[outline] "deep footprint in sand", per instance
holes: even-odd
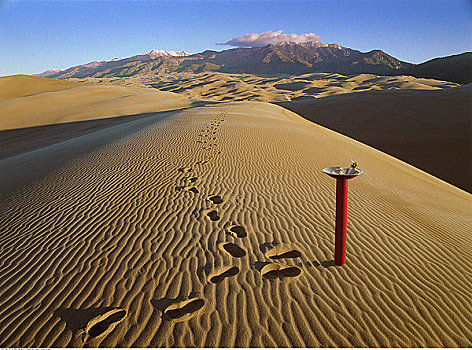
[[[194,187],[187,188],[188,191],[195,193],[199,193],[198,189]]]
[[[231,243],[227,242],[229,243],[223,243],[221,244],[221,248],[223,249],[231,255],[236,258],[240,258],[245,256],[246,254],[245,250],[241,248],[235,244]]]
[[[102,337],[110,333],[115,327],[119,323],[124,319],[127,313],[126,311],[120,308],[115,308],[100,315],[90,320],[87,324],[84,330],[85,336],[85,343],[88,339],[93,338]]]
[[[301,253],[298,250],[294,249],[279,247],[274,247],[266,252],[265,254],[267,258],[274,259],[296,258],[297,258],[301,257]]]
[[[209,281],[216,284],[221,282],[222,281],[226,278],[234,276],[238,274],[239,272],[239,268],[234,266],[232,267],[228,267],[221,269],[218,271],[210,275]]]
[[[197,181],[198,179],[198,177],[193,177],[188,180],[193,183]]]
[[[193,299],[183,302],[179,303],[169,306],[165,311],[163,317],[166,319],[176,321],[183,321],[188,319],[194,315],[198,310],[202,309],[205,303],[203,299]]]
[[[205,214],[209,217],[209,219],[213,221],[217,221],[220,220],[220,216],[218,216],[218,214],[216,210],[208,210],[204,212],[206,213]]]
[[[243,238],[247,236],[247,233],[244,227],[239,225],[235,225],[230,228],[230,231],[234,233],[239,238]]]
[[[261,270],[262,277],[272,280],[279,278],[290,277],[296,277],[300,275],[302,271],[301,269],[295,266],[284,265],[272,263],[268,263],[270,264],[265,265]]]
[[[188,186],[178,186],[175,188],[177,191],[181,191],[184,190],[189,191],[195,193],[199,193],[198,189],[196,187]]]
[[[223,201],[221,197],[217,195],[216,196],[212,196],[208,198],[211,201],[215,204],[221,204]]]

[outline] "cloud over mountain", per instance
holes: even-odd
[[[281,30],[276,31],[268,31],[260,33],[252,33],[244,35],[244,36],[232,39],[224,43],[219,43],[216,45],[225,45],[239,47],[261,47],[270,44],[277,44],[283,42],[294,42],[299,44],[318,40],[319,36],[313,33],[295,34],[286,34]]]

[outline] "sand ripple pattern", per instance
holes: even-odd
[[[380,152],[306,121],[280,107],[262,103],[235,103],[190,109],[165,119],[153,117],[80,137],[74,144],[58,143],[41,152],[41,163],[65,153],[71,158],[27,187],[17,189],[0,204],[0,345],[8,347],[341,347],[461,347],[472,346],[472,246],[469,195]],[[334,181],[320,172],[323,167],[345,163],[354,155],[366,173],[350,183],[348,243],[348,264],[342,267],[333,266]],[[108,141],[79,156],[73,154],[97,139]],[[37,152],[21,155],[34,169]],[[0,162],[1,170],[9,171],[14,158]],[[386,180],[384,173],[394,174]]]

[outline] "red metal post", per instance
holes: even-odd
[[[347,209],[348,187],[348,179],[343,177],[338,177],[336,180],[336,215],[335,238],[335,261],[336,265],[342,265],[346,263],[346,242],[347,220]]]

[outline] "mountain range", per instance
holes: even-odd
[[[325,44],[318,41],[303,43],[285,42],[274,45],[270,44],[262,47],[244,48],[237,48],[220,51],[207,50],[200,53],[192,54],[182,51],[153,50],[144,54],[122,59],[118,58],[107,61],[93,62],[58,71],[50,70],[37,75],[60,79],[93,77],[98,78],[128,77],[138,75],[151,75],[155,76],[175,72],[190,72],[197,73],[205,71],[213,71],[229,73],[270,74],[298,74],[318,72],[327,72],[345,74],[369,73],[379,75],[411,75],[417,77],[432,78],[466,84],[472,82],[472,52],[435,59],[419,64],[414,64],[402,61],[380,50],[373,50],[366,53],[336,44]]]

